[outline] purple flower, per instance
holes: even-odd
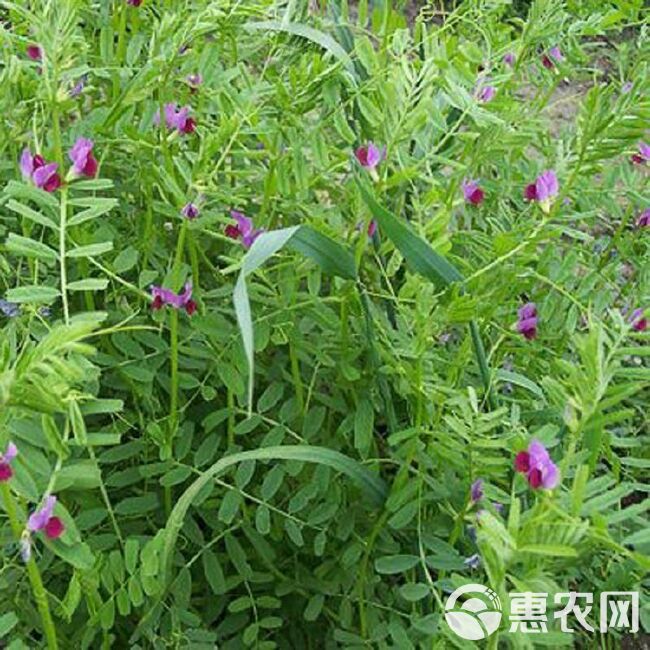
[[[199,209],[194,203],[189,202],[182,208],[181,212],[182,216],[190,220],[192,220],[198,217],[200,213]]]
[[[385,147],[381,149],[372,142],[368,142],[367,144],[359,147],[355,150],[355,156],[360,165],[366,169],[371,170],[375,170],[385,157],[386,153]]]
[[[496,88],[490,85],[486,85],[479,88],[476,94],[477,100],[483,103],[487,103],[491,101],[495,96],[496,92]]]
[[[85,75],[80,78],[70,90],[68,95],[73,99],[81,94],[85,86],[87,79],[87,75]]]
[[[476,503],[482,499],[484,495],[483,488],[483,480],[479,478],[472,483],[470,490],[470,496],[472,503]]]
[[[30,44],[26,49],[26,53],[29,58],[34,61],[42,61],[43,55],[42,49],[39,45],[35,44]]]
[[[638,153],[632,154],[631,161],[635,164],[642,164],[646,163],[650,161],[650,145],[644,142],[640,142],[638,146]]]
[[[503,58],[503,62],[507,65],[512,67],[514,65],[516,58],[514,53],[510,52],[509,52],[505,54]]]
[[[626,94],[630,92],[634,84],[630,81],[628,81],[623,84],[621,88],[621,93]]]
[[[225,235],[233,239],[240,239],[245,248],[250,248],[254,242],[264,231],[263,229],[254,229],[252,220],[248,218],[242,213],[234,209],[229,212],[231,216],[237,223],[237,225],[228,225],[225,230]]]
[[[19,315],[20,311],[19,304],[8,301],[4,299],[0,299],[0,312],[5,316],[9,318],[13,318]]]
[[[55,539],[61,536],[65,529],[62,521],[57,517],[52,514],[57,501],[55,496],[49,495],[46,498],[42,507],[29,516],[27,524],[27,530],[32,533],[40,531],[44,531],[47,537],[51,539]]]
[[[479,186],[477,180],[465,179],[462,183],[462,188],[465,200],[475,206],[479,205],[484,200],[485,194],[483,190]]]
[[[650,227],[650,208],[646,208],[639,216],[636,222],[637,227]]]
[[[24,180],[31,180],[35,186],[40,188],[47,192],[53,192],[61,186],[61,179],[57,171],[58,167],[58,163],[46,163],[42,156],[38,154],[32,155],[31,151],[27,148],[23,150],[20,161],[20,167]]]
[[[559,192],[559,183],[556,174],[554,170],[546,170],[537,178],[535,182],[526,186],[524,194],[525,199],[538,202],[543,210],[548,213],[550,209],[551,201]]]
[[[644,309],[640,308],[636,308],[632,313],[629,319],[629,321],[633,329],[639,332],[642,332],[646,330],[648,326],[648,322],[647,318],[644,314]]]
[[[93,178],[97,175],[98,163],[92,152],[94,144],[92,140],[81,137],[80,136],[68,153],[69,157],[73,164],[72,170],[77,177],[82,175]]]
[[[178,294],[169,289],[158,286],[151,286],[151,294],[153,299],[152,304],[152,309],[157,310],[166,305],[173,307],[171,308],[179,309],[183,308],[190,316],[196,311],[197,305],[192,299],[192,282],[187,281],[182,292]]]
[[[140,7],[142,3],[143,0],[127,0],[127,5],[135,7]]]
[[[522,306],[518,311],[517,331],[522,334],[528,340],[536,339],[538,320],[537,311],[535,303],[529,302]]]
[[[177,111],[175,103],[169,103],[164,106],[165,123],[169,129],[175,129],[184,134],[189,134],[194,132],[196,127],[196,123],[194,119],[189,116],[190,108],[187,106],[181,108]],[[161,120],[160,111],[157,111],[154,117],[154,124],[159,125]]]
[[[203,82],[203,76],[199,73],[193,73],[186,76],[186,81],[192,90],[196,90]]]
[[[529,444],[527,451],[521,451],[516,455],[514,463],[515,470],[526,475],[529,485],[534,489],[553,489],[558,485],[560,477],[558,467],[551,459],[546,449],[542,443],[534,439]]]
[[[11,464],[18,454],[18,450],[15,444],[10,441],[4,454],[0,454],[0,482],[8,481],[13,475],[13,471],[11,467]]]
[[[562,62],[564,58],[558,46],[553,46],[548,52],[548,54],[543,54],[541,60],[544,67],[548,69],[554,69],[556,64]]]

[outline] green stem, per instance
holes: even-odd
[[[64,186],[61,191],[60,206],[59,243],[59,254],[60,276],[61,293],[64,319],[65,323],[69,324],[69,309],[67,293],[66,247],[67,211],[67,188]]]
[[[296,398],[301,416],[305,414],[303,412],[304,406],[304,389],[300,372],[298,357],[297,357],[295,345],[291,342],[289,344],[289,350],[291,370],[295,391]]]
[[[37,564],[32,556],[26,563],[29,580],[32,588],[32,592],[39,611],[47,644],[48,650],[57,650],[58,644],[55,628],[49,607],[47,596]],[[17,539],[21,538],[23,529],[18,518],[16,504],[12,494],[8,483],[4,481],[1,485],[3,499],[12,530]]]

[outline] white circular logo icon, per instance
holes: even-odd
[[[455,590],[448,598],[445,607],[445,618],[451,629],[460,637],[469,640],[480,640],[486,638],[496,631],[500,624],[502,616],[500,601],[496,593],[489,588],[479,584],[467,584]],[[458,598],[466,594],[472,595],[458,604]]]

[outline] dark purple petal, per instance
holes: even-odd
[[[483,492],[483,480],[479,478],[472,483],[470,491],[471,501],[475,503],[479,501],[483,498],[484,493]]]

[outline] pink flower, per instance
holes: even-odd
[[[127,5],[135,7],[140,7],[142,3],[143,0],[127,0]]]
[[[189,134],[194,132],[196,127],[196,122],[189,114],[190,108],[186,106],[177,111],[175,103],[169,103],[164,106],[165,122],[168,128],[175,129],[184,134]],[[154,117],[154,124],[160,125],[160,111],[158,111]]]
[[[534,183],[529,184],[525,189],[524,194],[525,199],[531,201],[537,201],[545,212],[549,212],[551,201],[559,192],[559,183],[556,174],[554,170],[547,170],[541,173]]]
[[[633,311],[630,317],[629,321],[632,327],[635,331],[642,332],[646,330],[648,326],[648,320],[644,313],[644,309],[638,308]]]
[[[192,295],[192,282],[187,281],[182,292],[178,294],[169,289],[158,286],[151,286],[151,294],[153,299],[152,304],[152,309],[157,310],[166,305],[170,306],[175,309],[184,309],[191,316],[196,310],[197,306],[195,302],[191,299]]]
[[[29,149],[24,149],[20,161],[20,168],[24,179],[33,181],[34,185],[50,193],[56,191],[61,185],[61,179],[57,171],[58,167],[58,163],[46,163],[42,156],[38,154],[32,155]]]
[[[522,306],[518,311],[517,331],[521,334],[528,340],[533,340],[537,335],[537,330],[538,320],[537,311],[535,303],[530,302]]]
[[[478,186],[478,181],[469,179],[465,179],[462,184],[462,188],[465,200],[475,206],[479,205],[483,202],[485,195],[484,191]]]
[[[68,155],[73,164],[73,173],[78,176],[82,175],[93,178],[97,175],[98,163],[93,154],[92,151],[94,145],[92,140],[80,137],[69,151]]]
[[[642,227],[650,227],[650,208],[646,208],[639,216],[636,222],[637,227],[641,228]]]
[[[11,467],[12,462],[18,454],[18,450],[15,444],[10,441],[4,454],[0,454],[0,482],[8,481],[13,475],[13,471]]]
[[[237,225],[228,225],[225,230],[225,235],[232,239],[240,239],[245,248],[250,248],[254,242],[264,231],[263,229],[254,229],[252,220],[248,218],[242,213],[236,210],[230,210],[231,217],[237,222]]]
[[[559,483],[559,470],[557,466],[551,459],[546,449],[542,443],[534,439],[530,443],[527,451],[522,451],[517,454],[515,458],[514,465],[515,470],[526,475],[529,485],[534,489],[554,489]]]
[[[361,146],[356,149],[355,154],[357,160],[362,167],[369,170],[374,170],[382,161],[385,157],[386,152],[385,148],[379,149],[373,142],[369,142],[365,145]]]
[[[368,225],[367,232],[369,238],[373,238],[377,230],[377,223],[374,219],[370,221]]]
[[[44,504],[40,509],[31,514],[28,519],[27,526],[28,531],[32,532],[44,531],[46,536],[51,539],[55,539],[61,536],[65,529],[63,522],[57,517],[53,516],[53,512],[57,499],[55,496],[50,495],[45,498]]]
[[[638,146],[638,153],[632,154],[631,160],[633,164],[642,164],[646,163],[650,161],[650,145],[644,142],[640,142]]]
[[[30,44],[26,49],[26,53],[29,58],[34,61],[42,61],[43,55],[42,49],[39,45],[35,44]]]
[[[510,52],[509,52],[505,54],[503,58],[503,62],[507,65],[512,67],[514,65],[516,58],[514,53]]]
[[[487,103],[491,101],[495,97],[496,93],[496,88],[490,85],[486,85],[478,89],[476,96],[478,101],[483,103]]]
[[[200,213],[199,209],[194,203],[189,202],[182,208],[181,212],[182,216],[190,220],[192,220],[198,217]]]

